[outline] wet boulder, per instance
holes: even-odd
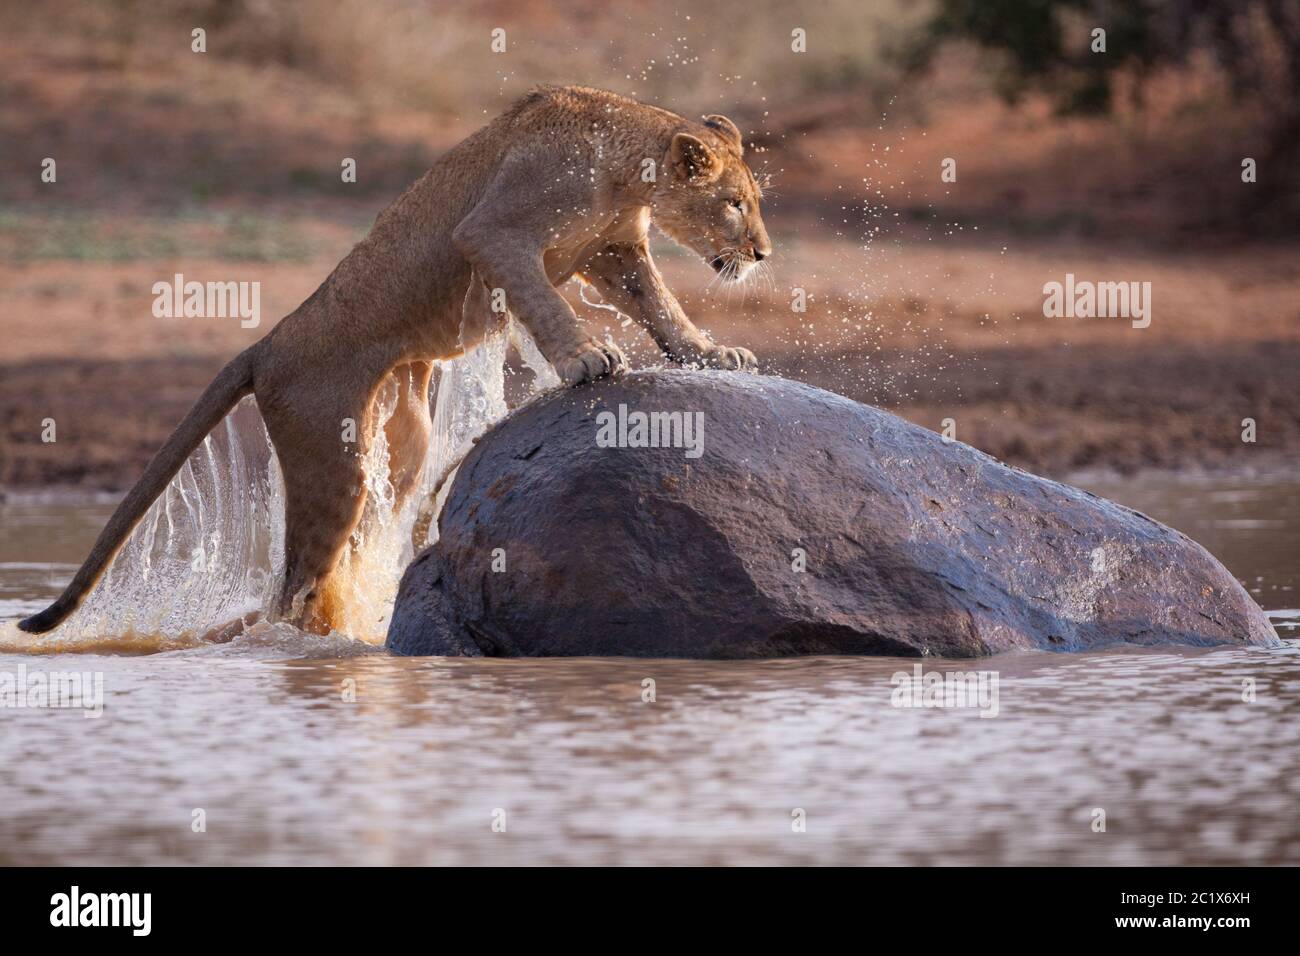
[[[403,576],[386,646],[405,655],[557,656],[564,655],[749,658],[828,654],[977,656],[1018,648],[1078,651],[1113,645],[1273,645],[1278,640],[1262,612],[1228,571],[1196,542],[1144,515],[1061,483],[1036,477],[883,411],[791,380],[736,373],[667,370],[644,372],[548,395],[517,410],[487,433],[464,459],[441,512],[438,543],[418,556]]]

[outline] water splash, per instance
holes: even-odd
[[[278,464],[254,399],[244,398],[192,454],[125,543],[99,583],[69,620],[44,639],[62,644],[141,635],[192,636],[256,610],[263,610],[272,599],[284,568],[284,492]]]
[[[142,520],[83,605],[55,632],[32,639],[29,649],[44,651],[82,650],[107,646],[152,649],[184,646],[251,612],[269,613],[277,602],[284,569],[284,486],[277,459],[254,398],[244,398],[196,450]],[[345,610],[340,632],[371,644],[383,641],[400,577],[417,549],[436,541],[437,515],[459,461],[483,432],[507,413],[504,383],[506,352],[512,343],[533,374],[534,394],[560,382],[525,330],[512,321],[464,355],[436,364],[430,390],[432,437],[413,492],[400,503],[389,474],[390,451],[384,427],[394,414],[401,385],[393,372],[379,388],[375,402],[375,433],[365,461],[367,499],[349,548],[336,571]]]

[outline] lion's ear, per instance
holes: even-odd
[[[711,148],[702,140],[688,133],[677,133],[672,140],[670,152],[670,159],[674,169],[681,178],[694,182],[708,182],[721,175],[722,163]]]
[[[738,127],[728,118],[719,114],[704,116],[704,125],[716,131],[743,153],[743,146],[742,135]]]

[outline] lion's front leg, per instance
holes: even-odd
[[[520,237],[499,233],[478,247],[463,243],[462,248],[489,285],[503,291],[509,309],[527,328],[542,353],[568,386],[619,373],[627,368],[627,360],[618,346],[611,341],[603,342],[583,332],[570,305],[551,284],[545,273],[540,252],[516,241]]]
[[[619,347],[611,342],[604,343],[584,333],[572,308],[547,277],[544,256],[548,244],[558,232],[581,226],[582,212],[591,202],[579,178],[549,173],[545,164],[555,159],[528,153],[507,160],[474,209],[457,226],[451,235],[454,244],[492,295],[503,294],[505,307],[526,326],[540,350],[566,384],[571,385],[618,373],[628,365]],[[569,210],[568,219],[557,222],[557,210]]]
[[[581,276],[596,287],[606,301],[644,327],[668,357],[683,363],[730,369],[754,370],[758,361],[748,349],[722,346],[714,343],[690,321],[662,278],[650,256],[647,242],[641,242],[612,243],[601,248],[579,268]]]

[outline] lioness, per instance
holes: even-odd
[[[772,251],[760,214],[760,190],[744,159],[741,132],[724,116],[709,116],[701,123],[605,91],[576,87],[538,88],[453,149],[380,215],[371,231],[306,301],[220,372],[120,504],[68,587],[50,607],[18,624],[28,633],[50,631],[74,610],[189,455],[241,397],[253,392],[278,457],[286,490],[285,577],[278,602],[278,617],[310,630],[327,631],[333,621],[328,581],[362,512],[365,493],[363,462],[373,433],[372,400],[380,383],[395,369],[402,392],[385,430],[390,450],[390,476],[399,496],[408,494],[419,475],[431,430],[428,389],[433,363],[475,346],[490,323],[493,290],[504,290],[506,306],[526,327],[565,383],[572,385],[615,373],[627,364],[618,346],[584,335],[570,306],[555,288],[576,275],[597,289],[606,301],[645,327],[666,355],[675,360],[743,370],[756,365],[749,350],[716,346],[692,324],[665,285],[648,251],[647,232],[652,217],[669,236],[700,255],[722,276],[738,279]],[[343,421],[357,423],[357,442],[341,442]]]

